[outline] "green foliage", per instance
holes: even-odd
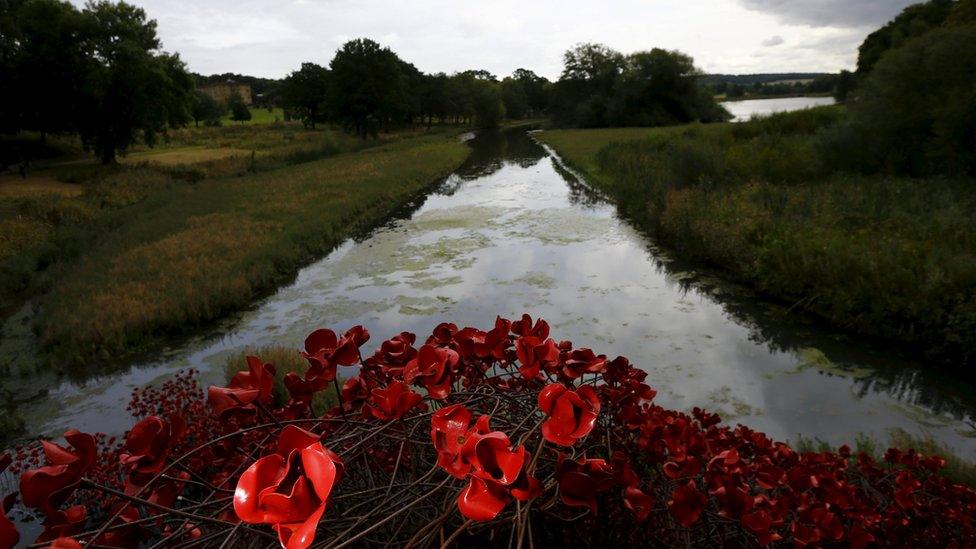
[[[777,115],[742,124],[646,129],[583,130],[544,132],[540,137],[616,199],[622,211],[688,259],[717,266],[763,292],[785,300],[858,333],[886,338],[923,350],[930,357],[958,369],[976,363],[976,246],[976,212],[972,206],[972,180],[917,179],[854,175],[838,171],[834,163],[819,160],[823,141],[845,123],[840,106]]]
[[[231,112],[232,120],[239,122],[246,122],[252,119],[251,111],[245,103],[242,96],[236,92],[230,97],[228,104]]]
[[[316,124],[322,122],[325,118],[327,107],[325,103],[330,84],[330,77],[329,70],[313,63],[303,63],[300,70],[291,73],[282,83],[279,91],[282,105],[286,109],[301,120],[306,127],[315,128]]]
[[[919,37],[944,24],[949,16],[956,2],[952,0],[929,0],[929,1],[907,7],[897,17],[880,29],[870,34],[859,48],[857,67],[857,75],[864,76],[871,72],[878,61],[889,51],[898,48],[913,38]]]
[[[79,124],[82,137],[105,163],[114,162],[117,153],[123,152],[135,143],[140,133],[146,144],[153,145],[157,132],[189,122],[193,82],[178,56],[160,53],[155,21],[146,19],[144,10],[122,2],[114,3],[103,0],[88,4],[83,12],[90,24],[86,42],[92,57],[85,75],[85,87]]]
[[[875,65],[857,93],[857,100],[851,104],[851,122],[846,128],[847,135],[835,135],[842,143],[826,149],[843,153],[844,148],[856,151],[860,158],[853,161],[842,154],[836,162],[849,166],[856,162],[864,172],[883,171],[918,176],[937,174],[976,175],[976,47],[976,24],[962,24],[934,30],[886,53]]]
[[[617,126],[658,126],[695,121],[711,122],[728,120],[729,114],[697,83],[700,74],[694,66],[692,58],[679,52],[660,49],[635,53],[625,56],[600,44],[582,44],[564,54],[564,70],[553,91],[552,115],[557,124],[586,127]]]
[[[200,91],[196,91],[194,95],[193,102],[191,109],[191,114],[197,126],[202,122],[208,126],[219,126],[225,111],[224,107],[210,95]]]
[[[403,68],[404,63],[390,50],[369,39],[358,39],[346,43],[336,54],[330,65],[332,80],[332,111],[335,118],[365,139],[369,135],[376,135],[380,129],[389,127],[392,122],[402,120],[409,107],[407,81]]]

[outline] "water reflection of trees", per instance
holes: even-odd
[[[972,423],[976,415],[976,389],[971,383],[924,367],[892,350],[867,341],[856,340],[816,319],[790,311],[788,307],[761,299],[748,289],[722,280],[705,270],[694,268],[666,257],[653,245],[650,251],[657,267],[685,292],[701,296],[720,305],[729,319],[748,330],[750,340],[767,347],[770,351],[798,355],[809,348],[823,352],[830,368],[821,368],[821,375],[846,377],[859,398],[874,393],[885,394],[901,402],[920,407],[938,415],[947,415],[957,420]]]

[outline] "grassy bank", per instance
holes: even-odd
[[[304,375],[309,366],[307,361],[302,357],[297,349],[286,348],[279,345],[268,345],[255,348],[247,348],[227,359],[224,366],[225,376],[228,382],[239,372],[248,370],[246,357],[250,355],[256,356],[264,362],[274,365],[276,370],[273,389],[276,406],[284,406],[290,398],[283,381],[286,373],[297,373],[300,377]],[[323,413],[339,404],[339,399],[333,385],[314,395],[312,402],[313,409],[318,413]],[[339,379],[337,384],[341,387],[343,380]]]
[[[449,135],[440,134],[403,140],[363,151],[235,178],[218,178],[191,185],[175,185],[115,214],[124,218],[113,232],[100,240],[71,265],[58,272],[58,282],[40,299],[41,313],[36,323],[42,344],[64,364],[79,363],[125,351],[164,334],[184,332],[250,303],[254,298],[292,276],[301,265],[331,249],[358,228],[385,217],[402,202],[460,164],[468,153],[465,146]]]
[[[825,148],[836,147],[829,130],[844,114],[840,108],[829,107],[779,115],[748,123],[654,129],[550,130],[539,135],[594,184],[615,198],[622,212],[686,258],[716,266],[762,291],[858,333],[897,341],[959,369],[976,361],[976,190],[972,180],[920,179],[857,175],[839,172],[819,161]]]

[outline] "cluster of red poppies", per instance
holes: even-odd
[[[881,462],[843,447],[836,453],[801,453],[743,426],[722,426],[719,417],[697,408],[687,414],[652,404],[656,392],[645,383],[646,374],[621,357],[614,359],[549,338],[549,324],[526,316],[514,322],[499,318],[489,331],[441,323],[418,349],[415,335],[405,332],[381,343],[369,358],[359,354],[370,334],[359,326],[340,336],[330,330],[315,330],[304,343],[308,370],[283,376],[288,401],[275,402],[276,368],[252,356],[226,387],[209,387],[205,399],[185,375],[168,389],[136,392],[130,409],[141,419],[120,443],[74,431],[65,434],[69,448],[45,441],[26,458],[18,454],[22,503],[43,513],[45,530],[38,541],[124,547],[139,538],[173,542],[260,534],[269,525],[284,548],[305,549],[316,539],[348,543],[388,525],[390,536],[403,535],[415,541],[454,520],[432,506],[412,510],[406,500],[420,501],[441,490],[456,500],[457,534],[493,536],[502,527],[549,542],[638,543],[654,538],[663,544],[816,545],[976,545],[976,492],[939,476],[944,460],[912,451],[890,450]],[[15,545],[18,534],[5,516],[14,501],[0,501],[0,549]],[[314,396],[331,389],[339,404],[330,410],[314,410]],[[338,367],[357,367],[340,385]],[[430,428],[429,442],[413,436]],[[428,479],[434,472],[444,476],[439,484]],[[394,526],[394,517],[417,522]],[[596,517],[609,528],[592,528]],[[185,501],[203,501],[187,509]]]

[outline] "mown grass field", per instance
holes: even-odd
[[[251,107],[250,110],[252,118],[250,120],[241,122],[234,121],[231,114],[225,115],[222,119],[223,124],[248,125],[256,125],[269,124],[277,122],[283,122],[285,119],[283,108],[274,108],[270,110],[265,108]]]
[[[616,200],[622,212],[686,258],[716,266],[764,292],[861,334],[888,339],[960,370],[976,361],[976,184],[973,180],[919,179],[839,173],[820,161],[819,147],[830,146],[824,131],[845,114],[838,108],[819,108],[741,124],[652,129],[565,130],[542,132],[539,137]]]

